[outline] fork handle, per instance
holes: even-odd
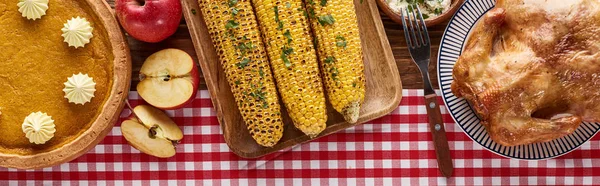
[[[437,99],[437,94],[431,94],[425,95],[425,102],[427,110],[427,114],[429,119],[429,127],[431,132],[434,145],[439,168],[441,172],[444,176],[448,178],[452,176],[453,172],[453,165],[448,143],[445,130],[444,124],[441,113],[439,105]]]

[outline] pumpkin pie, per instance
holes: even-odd
[[[129,51],[123,35],[107,4],[102,0],[50,0],[45,14],[38,19],[28,19],[22,15],[16,1],[0,1],[0,68],[0,166],[28,169],[46,167],[69,161],[85,153],[100,141],[111,129],[118,118],[128,91],[131,71]],[[47,114],[54,121],[55,131],[51,139],[42,144],[31,143],[23,131],[22,126],[26,117],[35,111]],[[75,104],[64,97],[65,82],[74,75],[79,73],[87,74],[95,83],[94,97],[84,104]],[[85,18],[93,28],[91,40],[82,47],[73,47],[66,43],[61,30],[66,22],[75,17]]]

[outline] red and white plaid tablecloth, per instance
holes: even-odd
[[[46,169],[31,171],[0,168],[0,185],[44,185],[48,184],[77,185],[278,185],[306,185],[310,186],[327,185],[430,185],[551,184],[565,185],[600,184],[600,138],[597,136],[577,150],[556,159],[540,161],[522,161],[503,158],[486,150],[466,136],[443,109],[445,125],[455,168],[453,178],[447,179],[439,174],[435,154],[428,129],[426,111],[423,105],[422,91],[414,90],[403,90],[404,97],[398,108],[388,115],[370,122],[259,159],[244,159],[233,154],[225,143],[207,91],[200,91],[192,105],[187,108],[168,112],[184,131],[184,138],[177,148],[177,156],[166,159],[160,159],[143,154],[129,146],[121,134],[119,124],[115,126],[110,134],[90,152],[71,162]],[[131,92],[129,98],[133,106],[141,102],[136,92]],[[122,113],[122,119],[129,114],[127,110]]]

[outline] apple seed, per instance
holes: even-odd
[[[171,77],[170,75],[165,75],[167,76],[163,77],[164,82],[165,81],[169,81]]]
[[[156,130],[158,127],[159,126],[156,125],[152,126],[149,130],[148,135],[151,139],[155,139],[156,138],[156,134],[157,134]]]

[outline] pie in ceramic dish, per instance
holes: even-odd
[[[103,139],[112,128],[122,110],[130,84],[131,66],[128,46],[116,20],[104,0],[34,0],[30,2],[11,0],[1,0],[0,6],[0,56],[0,166],[24,169],[48,167],[72,160],[85,153]],[[91,90],[74,95],[86,100],[72,101],[72,91]],[[40,12],[25,12],[23,6],[40,6],[29,10],[47,10]],[[68,39],[82,42],[72,45]],[[75,28],[81,28],[87,31],[85,36],[82,31]],[[78,83],[84,83],[84,87],[77,87]],[[69,36],[69,29],[75,34]],[[83,40],[86,35],[88,40]]]

